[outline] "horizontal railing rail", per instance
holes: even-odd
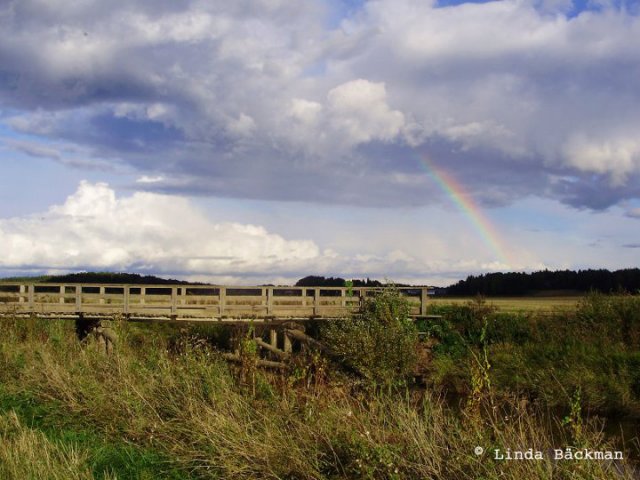
[[[49,283],[0,283],[0,314],[17,313],[93,315],[118,313],[134,317],[162,317],[182,319],[199,319],[304,318],[337,318],[360,310],[365,298],[371,297],[383,291],[385,287],[303,287],[259,286],[220,286],[183,284],[167,285]],[[396,289],[408,300],[412,316],[426,316],[429,287],[402,287]]]

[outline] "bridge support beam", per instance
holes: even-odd
[[[292,351],[292,344],[291,339],[287,333],[285,332],[283,333],[284,339],[284,347],[283,349],[285,353],[291,353]]]

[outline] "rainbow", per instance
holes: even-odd
[[[455,178],[446,172],[436,167],[425,155],[421,155],[421,165],[426,172],[436,183],[441,190],[453,201],[456,206],[467,218],[477,231],[484,242],[500,262],[508,265],[512,264],[508,252],[503,246],[499,238],[499,234],[493,224],[485,216],[479,207]]]

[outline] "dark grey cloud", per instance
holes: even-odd
[[[166,192],[250,198],[296,200],[382,206],[420,205],[439,200],[431,178],[419,165],[423,155],[458,179],[474,199],[488,205],[504,205],[526,195],[548,196],[579,208],[601,209],[640,196],[640,119],[637,75],[640,70],[640,20],[631,10],[613,7],[569,18],[550,15],[537,3],[509,1],[441,8],[414,0],[388,0],[343,6],[318,1],[244,0],[236,2],[92,1],[76,2],[23,0],[0,3],[0,121],[15,131],[32,136],[31,155],[52,140],[74,144],[97,159],[126,166],[159,179],[134,186]],[[349,12],[349,17],[336,21],[336,11]]]
[[[640,175],[635,175],[631,177],[628,183],[622,186],[612,186],[610,180],[602,175],[587,175],[583,174],[577,177],[565,178],[557,181],[553,186],[552,192],[559,197],[564,203],[579,208],[583,207],[598,210],[602,210],[618,203],[623,200],[640,198]]]

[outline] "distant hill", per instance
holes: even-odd
[[[579,294],[591,291],[606,293],[621,292],[640,293],[640,268],[616,270],[612,272],[605,269],[593,269],[573,271],[569,270],[553,271],[546,270],[529,273],[520,272],[498,273],[490,273],[477,276],[472,275],[447,288],[447,295],[465,296],[476,295],[498,296],[539,295],[551,292],[556,295],[561,294]]]
[[[5,281],[25,281],[39,283],[51,282],[54,283],[90,283],[113,284],[189,284],[190,282],[172,279],[166,279],[151,275],[143,275],[132,273],[94,272],[83,272],[61,275],[42,276],[32,277],[15,277],[3,279]]]

